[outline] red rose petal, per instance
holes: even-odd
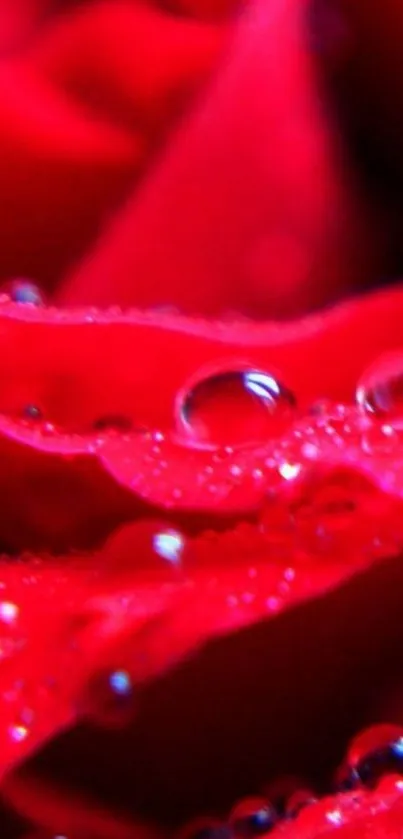
[[[4,544],[16,547],[27,542],[33,547],[46,545],[65,550],[68,544],[87,546],[118,523],[132,517],[139,504],[132,493],[150,503],[177,508],[221,509],[221,513],[255,509],[265,492],[266,480],[279,482],[278,471],[265,465],[277,441],[217,456],[214,451],[191,450],[173,431],[176,395],[196,373],[214,363],[233,368],[237,360],[273,374],[293,390],[303,411],[320,395],[339,400],[351,400],[359,378],[381,351],[400,347],[402,292],[397,289],[377,294],[298,324],[283,327],[245,323],[225,326],[188,321],[183,319],[131,313],[124,315],[83,311],[68,314],[3,303],[0,364],[3,463],[11,465],[3,470],[3,505],[8,512],[3,528]],[[322,442],[330,462],[356,464],[395,492],[401,490],[386,480],[391,458],[395,457],[393,474],[397,480],[399,457],[390,448],[374,457],[351,439],[343,452]],[[158,449],[158,441],[148,434],[100,434],[93,425],[98,419],[112,414],[128,418],[139,431],[145,426],[167,429],[168,437],[161,441],[166,457]],[[26,405],[40,405],[45,426],[20,422]],[[176,465],[164,474],[155,472],[163,461]],[[95,458],[99,459],[113,478],[99,471]],[[161,373],[161,357],[167,365],[169,376]],[[193,480],[196,473],[202,475],[198,484]],[[47,423],[55,423],[55,430],[49,431]],[[216,476],[216,490],[210,492]],[[296,448],[292,456],[301,457]],[[125,489],[116,486],[116,478]]]
[[[305,409],[320,397],[350,403],[362,374],[382,353],[400,349],[403,311],[403,291],[398,286],[341,305],[333,309],[291,324],[257,324],[244,320],[231,323],[202,321],[155,313],[85,310],[66,312],[5,304],[0,309],[2,318],[0,378],[1,388],[0,411],[17,417],[26,405],[39,404],[47,420],[69,431],[90,432],[94,421],[108,415],[129,415],[136,428],[172,427],[176,397],[186,384],[208,369],[234,369],[238,364],[271,373],[295,394],[298,404]]]
[[[122,541],[119,534],[111,539],[104,551],[91,557],[61,558],[58,563],[31,559],[4,563],[1,568],[0,641],[2,688],[0,696],[1,738],[1,771],[7,770],[60,728],[72,723],[82,711],[85,687],[98,671],[126,667],[136,686],[163,672],[211,637],[232,631],[263,618],[274,616],[298,602],[324,593],[372,562],[374,556],[357,553],[356,543],[351,555],[328,557],[325,563],[313,555],[298,563],[293,544],[284,543],[280,559],[279,544],[260,537],[250,554],[252,530],[244,534],[242,528],[233,534],[192,538],[185,547],[182,568],[173,566],[170,573],[136,566],[139,524],[131,526],[126,535],[126,555],[132,541],[133,565],[121,573]],[[111,574],[111,567],[116,566],[116,575]]]
[[[223,32],[216,26],[198,23],[173,16],[147,5],[122,0],[85,6],[56,22],[38,41],[29,58],[49,77],[69,93],[115,124],[122,124],[131,129],[140,127],[153,136],[158,127],[166,130],[166,120],[180,113],[189,97],[215,64],[223,45]]]
[[[52,288],[62,269],[79,255],[98,226],[107,206],[111,208],[125,192],[128,177],[137,172],[144,156],[145,144],[138,132],[129,132],[88,115],[80,105],[32,70],[7,61],[0,67],[0,188],[3,199],[0,210],[0,241],[3,277],[24,275],[36,277]]]
[[[307,4],[290,0],[286,3],[256,0],[242,16],[217,82],[211,86],[194,115],[188,119],[141,189],[136,189],[131,201],[76,271],[68,277],[59,299],[69,303],[134,304],[142,307],[170,303],[192,313],[215,314],[231,309],[257,317],[297,314],[341,294],[343,288],[356,286],[375,271],[379,237],[346,174],[342,150],[332,137],[329,117],[314,81],[312,63],[308,54],[305,14]]]
[[[3,0],[0,9],[0,50],[2,54],[6,54],[19,48],[26,43],[27,39],[31,36],[37,24],[41,19],[51,4],[53,0]]]
[[[202,20],[227,20],[230,14],[235,14],[239,8],[243,11],[244,1],[240,3],[239,0],[166,0],[167,5],[174,10],[190,15]]]
[[[179,518],[185,509],[192,509],[181,562],[158,569],[148,564],[143,522],[132,523],[124,535],[117,533],[92,560],[61,558],[58,564],[32,560],[8,562],[1,570],[5,614],[2,709],[3,737],[0,752],[5,770],[61,727],[74,720],[85,685],[101,666],[129,666],[136,684],[162,672],[208,639],[278,613],[299,601],[318,596],[382,557],[394,555],[401,549],[401,500],[389,501],[375,486],[357,483],[356,475],[365,470],[380,484],[400,497],[400,440],[379,440],[380,425],[349,408],[298,420],[281,438],[234,451],[190,448],[174,434],[113,434],[52,432],[3,416],[0,429],[4,482],[2,492],[3,510],[19,511],[19,521],[11,522],[8,537],[26,539],[34,532],[59,543],[88,526],[88,516],[103,517],[109,509],[109,531],[125,518],[159,507],[159,516],[169,521],[169,510]],[[97,414],[142,404],[141,418],[165,419],[167,426],[178,382],[158,375],[160,359],[173,347],[169,372],[186,378],[194,364],[211,362],[224,347],[232,361],[239,347],[253,354],[252,363],[259,366],[274,358],[282,379],[294,386],[300,366],[307,371],[303,398],[329,393],[340,396],[353,389],[354,363],[366,366],[380,349],[399,347],[402,292],[394,289],[294,326],[224,326],[220,337],[215,326],[167,317],[165,324],[149,315],[86,312],[66,313],[3,302],[1,325],[2,392],[6,409],[15,414],[20,406],[38,401],[61,422],[86,426],[93,400]],[[318,448],[321,469],[347,468],[340,487],[322,489],[315,453],[302,451],[306,424],[313,428],[310,445]],[[206,510],[223,516],[218,532],[209,535],[192,517]],[[330,362],[340,345],[352,364],[346,371],[335,371]],[[349,508],[329,514],[345,497],[354,499],[354,526],[349,525]],[[214,464],[205,484],[194,480],[199,469]],[[164,460],[169,464],[163,484],[154,469]],[[47,500],[31,488],[39,478],[47,488]],[[236,511],[245,517],[236,526],[224,517]],[[297,514],[297,531],[290,530],[287,509]],[[371,453],[362,448],[362,435],[370,433]],[[274,479],[278,501],[276,505],[267,491]],[[161,381],[161,389],[149,393],[145,384]],[[36,530],[31,526],[30,509],[37,510]],[[393,487],[385,480],[391,469],[397,480]],[[323,517],[324,531],[317,534],[318,516]],[[210,490],[221,475],[219,494]],[[54,692],[49,685],[49,677],[58,680]],[[56,486],[61,494],[51,507]],[[118,365],[133,357],[138,363]],[[322,365],[329,359],[328,376]],[[62,679],[68,669],[68,685]],[[179,485],[182,495],[172,493]]]

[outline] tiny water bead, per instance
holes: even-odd
[[[33,423],[37,423],[43,420],[44,416],[42,410],[38,405],[32,403],[27,405],[23,407],[22,415],[23,419]]]
[[[17,652],[24,647],[26,640],[21,624],[20,617],[20,608],[14,601],[2,600],[0,603],[0,663],[6,659],[10,658]]]
[[[140,571],[147,575],[165,575],[166,581],[174,581],[183,564],[184,555],[187,550],[189,540],[181,530],[161,520],[151,519],[144,519],[125,526],[117,533],[113,534],[110,545],[110,551],[107,551],[107,563],[108,575],[119,575],[126,572],[131,574],[135,571]]]
[[[39,307],[45,305],[44,297],[38,286],[34,283],[25,279],[15,279],[6,284],[4,290],[12,302]]]
[[[359,406],[367,413],[382,418],[403,422],[403,353],[384,356],[366,372],[365,372],[356,390],[356,400]]]
[[[87,685],[84,696],[80,702],[80,709],[92,724],[97,726],[114,729],[124,727],[130,723],[136,711],[135,691],[131,675],[125,668],[117,668],[104,671],[93,677]]]
[[[337,788],[341,790],[348,790],[363,785],[370,788],[376,787],[381,778],[391,775],[403,774],[403,729],[394,725],[377,725],[365,730],[353,740],[344,763],[337,774]]]
[[[240,368],[216,371],[199,379],[187,390],[180,394],[177,404],[177,414],[179,429],[197,443],[225,445],[239,445],[264,440],[279,432],[296,407],[295,395],[271,374],[261,370]]]
[[[274,808],[266,799],[258,797],[249,797],[237,803],[230,813],[228,821],[233,835],[242,839],[246,839],[267,834],[274,826],[277,821],[277,814]]]
[[[284,814],[286,818],[293,819],[298,816],[302,809],[316,803],[318,799],[314,794],[312,790],[308,788],[299,788],[289,798],[286,803],[284,810]]]

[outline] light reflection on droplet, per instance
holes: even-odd
[[[18,605],[12,602],[8,601],[0,601],[0,620],[10,625],[14,623],[17,619],[19,614],[19,609]]]
[[[286,462],[277,467],[280,474],[285,480],[290,481],[296,479],[301,471],[301,464],[288,463]]]
[[[29,733],[29,730],[27,726],[22,724],[18,724],[16,725],[10,726],[9,731],[10,738],[16,743],[22,743],[27,737]]]
[[[330,810],[326,813],[326,820],[336,827],[342,825],[343,821],[343,816],[339,808],[338,809]]]
[[[179,564],[184,547],[184,539],[181,533],[175,530],[167,530],[155,534],[153,538],[153,547],[156,553],[164,559],[173,564]]]

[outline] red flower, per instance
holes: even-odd
[[[381,292],[281,325],[272,319],[304,313],[373,282],[388,267],[395,244],[391,193],[353,176],[325,80],[342,93],[344,133],[349,136],[362,67],[368,74],[366,47],[348,39],[380,23],[348,8],[347,40],[324,11],[303,0],[255,0],[244,7],[190,0],[158,6],[150,2],[28,3],[4,4],[4,56],[0,65],[0,228],[3,277],[31,275],[49,294],[44,306],[36,288],[18,280],[5,286],[0,305],[0,479],[2,560],[0,614],[0,768],[5,774],[42,747],[33,772],[24,768],[4,779],[4,795],[26,816],[51,830],[121,838],[150,830],[144,823],[175,824],[207,807],[226,811],[235,798],[281,773],[304,773],[324,789],[352,734],[385,714],[399,687],[402,471],[400,406],[402,290]],[[400,729],[384,729],[349,751],[343,777],[361,790],[306,807],[295,823],[277,828],[286,835],[317,836],[343,823],[346,837],[368,824],[388,837],[401,830],[401,782],[389,778],[399,761]],[[78,789],[84,803],[51,788],[41,786],[41,772]],[[382,173],[384,148],[389,149],[394,173],[400,172],[394,144],[381,128],[377,134]],[[402,23],[392,1],[385,10],[385,40]],[[241,830],[248,802],[229,817],[235,834]],[[271,830],[282,805],[264,810],[264,829]],[[389,79],[385,47],[379,51],[383,91]],[[360,789],[383,773],[389,777],[375,793]],[[324,51],[321,60],[312,51],[313,34]],[[369,85],[371,104],[385,105]],[[87,802],[106,799],[102,811]]]

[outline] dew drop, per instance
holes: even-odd
[[[335,827],[338,827],[342,825],[344,821],[342,811],[338,808],[333,808],[335,809],[328,810],[326,814],[326,821]]]
[[[22,414],[23,419],[29,422],[34,424],[40,422],[43,418],[43,414],[41,408],[37,405],[32,403],[25,405],[23,409]]]
[[[100,672],[88,683],[83,699],[80,703],[80,710],[88,717],[91,722],[97,726],[114,729],[124,727],[130,723],[135,713],[136,707],[134,687],[131,675],[125,668],[117,668]]]
[[[174,581],[183,564],[188,545],[188,539],[182,531],[163,520],[145,519],[125,526],[112,536],[109,544],[109,548],[106,552],[105,570],[109,576],[119,575],[126,572],[130,574],[136,571],[151,575],[157,574],[168,581]]]
[[[27,737],[29,732],[26,726],[22,724],[19,724],[10,726],[9,731],[9,735],[11,739],[14,743],[22,743]]]
[[[199,379],[188,389],[180,393],[176,405],[179,430],[196,443],[219,445],[241,445],[265,439],[279,433],[295,408],[296,402],[293,393],[285,387],[270,373],[253,369],[244,369],[240,368],[217,371]]]
[[[45,301],[42,292],[36,284],[26,279],[15,279],[8,283],[5,290],[12,302],[39,307],[45,305]]]
[[[236,804],[229,816],[228,822],[234,836],[240,839],[246,839],[267,834],[274,826],[277,820],[277,814],[274,808],[267,800],[257,797],[251,797],[243,800]]]
[[[17,604],[11,601],[0,601],[0,662],[11,657],[17,652],[24,647],[26,639],[20,625],[20,610]]]
[[[359,406],[367,413],[380,417],[403,422],[403,354],[389,354],[383,357],[364,374],[356,390],[356,400]]]
[[[24,708],[18,716],[13,725],[9,726],[8,732],[10,739],[16,744],[20,744],[26,741],[30,734],[34,719],[34,714],[31,708]]]
[[[288,799],[285,806],[285,817],[292,819],[297,817],[301,810],[310,805],[316,803],[317,799],[311,789],[307,788],[299,788]]]
[[[7,624],[9,626],[14,624],[18,618],[19,614],[19,608],[17,604],[13,602],[9,601],[0,601],[0,619],[1,623]]]
[[[153,547],[157,555],[166,560],[174,565],[178,565],[180,563],[181,557],[184,547],[184,539],[181,533],[176,530],[163,530],[156,533],[153,538]]]
[[[403,774],[403,728],[390,724],[381,724],[370,727],[362,732],[352,741],[345,764],[345,774],[350,781],[350,786],[362,784],[373,789],[382,777],[394,773]]]

